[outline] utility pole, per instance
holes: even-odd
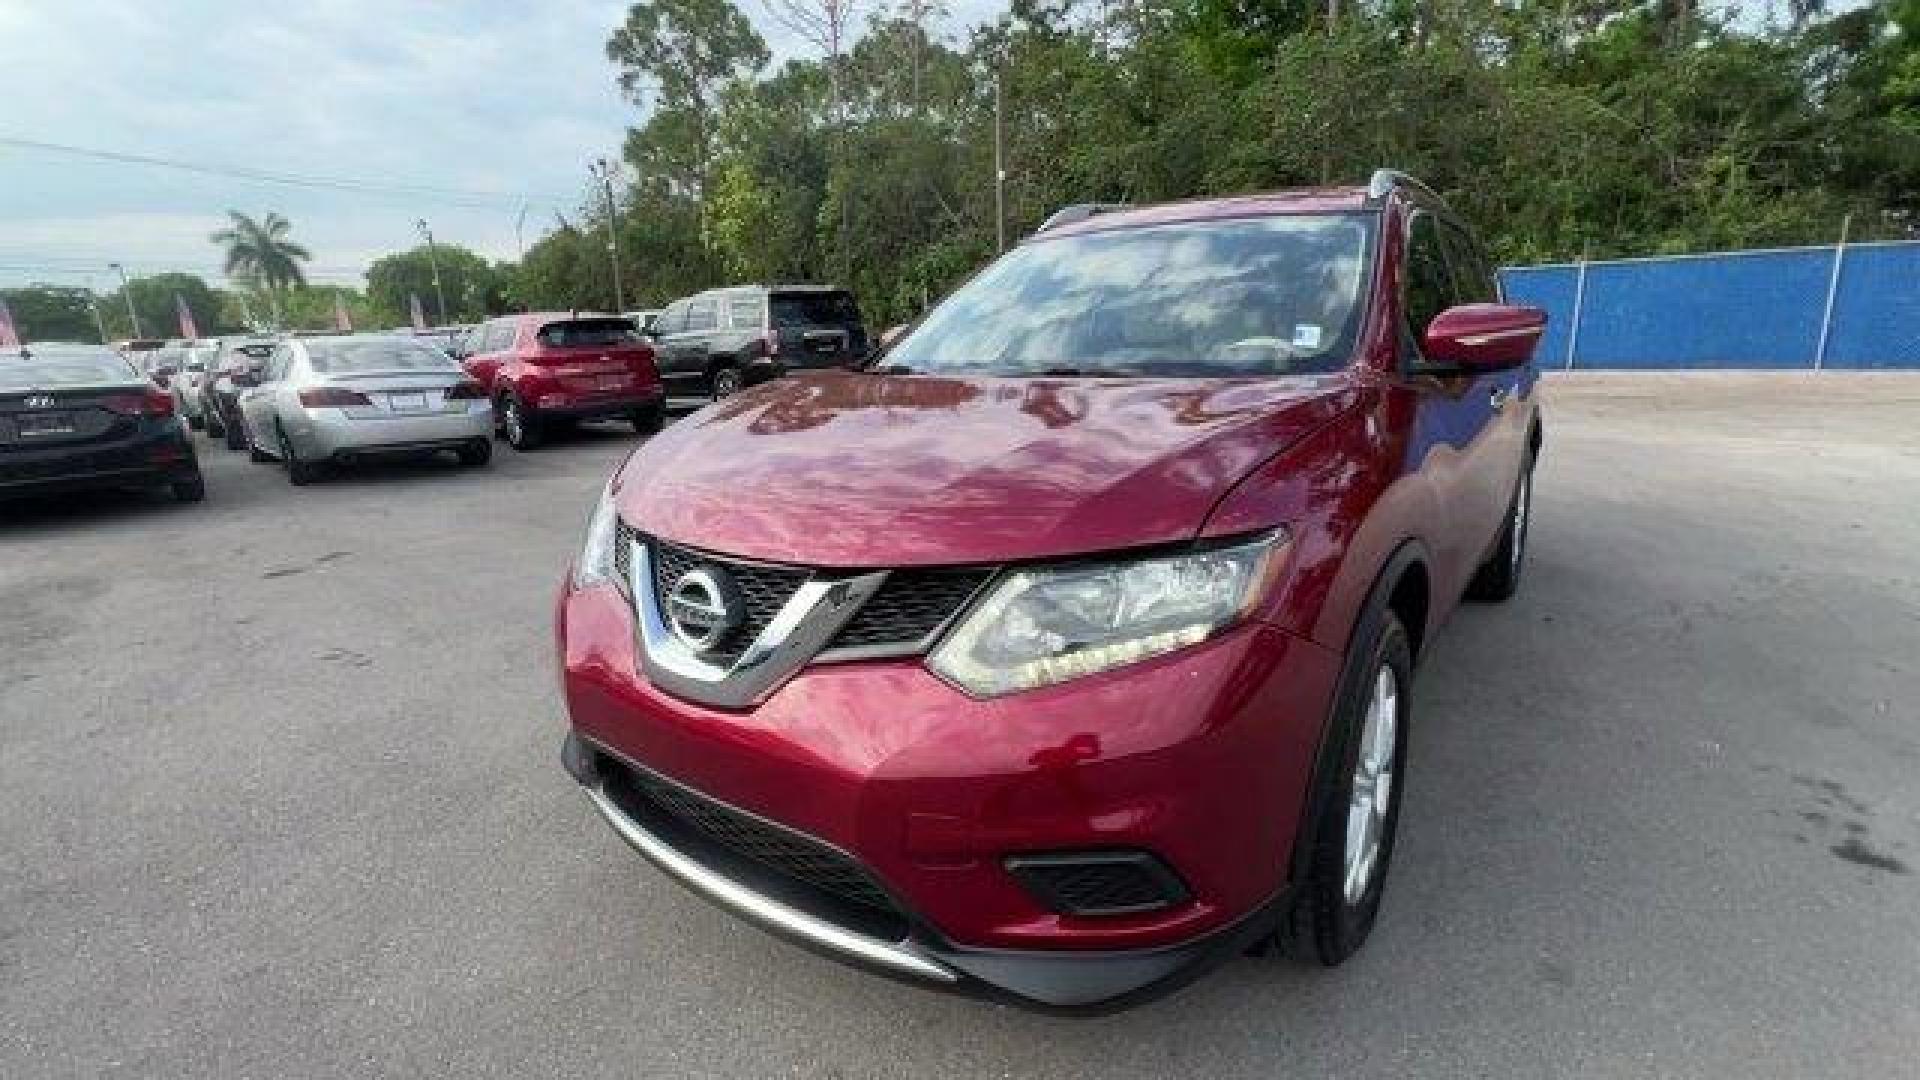
[[[101,345],[108,345],[109,339],[103,315],[100,308],[97,295],[91,285],[91,280],[89,276],[86,285],[86,290],[91,310],[94,316]]]
[[[519,262],[524,264],[525,254],[525,248],[523,236],[524,225],[529,209],[528,203],[522,202],[516,222],[516,240]]]
[[[449,324],[448,314],[440,274],[437,263],[437,252],[433,235],[427,221],[423,218],[417,220],[416,224],[426,243],[438,310],[438,319],[436,325],[444,326]]]
[[[995,179],[994,197],[995,205],[996,252],[1004,252],[1006,246],[1004,202],[1004,191],[1006,175],[1004,163],[1004,136],[1002,78],[1002,70],[996,67],[994,83],[994,157]]]
[[[122,283],[123,298],[126,304],[131,327],[131,336],[135,338],[143,337],[136,309],[130,291],[130,282],[124,266],[116,261],[108,265],[117,272]]]
[[[615,167],[603,156],[595,163],[589,166],[589,172],[601,182],[605,195],[607,207],[607,244],[610,255],[616,314],[625,310],[617,235],[617,208],[612,180],[615,173]]]

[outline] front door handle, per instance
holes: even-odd
[[[1510,399],[1511,391],[1505,387],[1496,387],[1489,392],[1489,403],[1493,412],[1498,413],[1502,412]]]

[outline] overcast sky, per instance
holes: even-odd
[[[639,111],[620,96],[603,45],[628,6],[616,0],[510,3],[503,0],[325,0],[293,4],[243,0],[0,0],[0,137],[274,172],[407,187],[514,193],[528,201],[525,235],[528,243],[581,198],[589,160],[616,152]],[[357,284],[369,259],[416,243],[415,219],[428,218],[438,239],[463,244],[496,258],[515,256],[518,198],[483,200],[299,188],[88,159],[0,144],[0,286],[36,281],[107,286],[115,260],[139,274],[179,268],[217,277],[221,253],[206,239],[229,207],[255,214],[279,210],[313,253],[311,280]],[[758,0],[742,3],[780,57],[803,51],[791,34],[768,19]],[[1005,0],[954,0],[951,30],[994,17]]]

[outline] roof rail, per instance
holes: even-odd
[[[1379,168],[1372,173],[1368,186],[1368,199],[1376,201],[1385,198],[1395,186],[1411,187],[1440,203],[1446,205],[1445,201],[1439,194],[1416,178],[1405,172],[1389,168]]]
[[[1036,233],[1043,233],[1054,228],[1076,223],[1100,214],[1114,212],[1131,208],[1131,204],[1118,202],[1090,202],[1065,206],[1052,214],[1037,228]]]

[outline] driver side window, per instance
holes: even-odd
[[[1447,260],[1442,236],[1437,221],[1429,214],[1417,210],[1410,219],[1403,275],[1403,309],[1405,317],[1404,333],[1410,358],[1417,363],[1420,359],[1419,344],[1427,327],[1441,312],[1455,304],[1454,286]]]

